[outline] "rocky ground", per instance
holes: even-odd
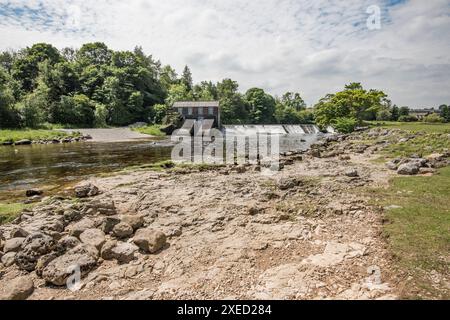
[[[447,155],[421,160],[395,159],[395,166],[372,162],[380,144],[364,145],[351,143],[355,136],[334,136],[318,144],[306,154],[290,153],[283,157],[284,169],[276,175],[263,175],[258,166],[225,167],[206,170],[188,169],[160,172],[142,171],[95,179],[75,190],[77,199],[52,198],[25,212],[13,223],[0,227],[1,242],[0,295],[6,299],[196,299],[397,299],[404,279],[393,271],[391,260],[381,233],[383,221],[382,208],[372,207],[361,189],[371,187],[384,186],[404,163],[418,163],[417,174],[432,174],[433,166],[446,161]],[[69,290],[66,285],[78,264],[82,277],[79,290]],[[378,131],[376,138],[385,133]]]

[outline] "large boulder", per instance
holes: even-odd
[[[129,237],[133,234],[134,230],[133,230],[132,226],[127,223],[123,222],[122,222],[118,224],[113,228],[113,234],[118,238],[125,238]]]
[[[107,216],[109,217],[104,217],[101,224],[101,228],[104,233],[108,234],[112,232],[114,227],[122,221],[117,217],[111,216]]]
[[[397,173],[401,175],[415,175],[419,173],[420,168],[420,164],[417,162],[409,162],[403,164],[398,167]]]
[[[109,240],[111,241],[108,241],[102,246],[100,254],[101,258],[105,260],[110,260],[114,259],[113,251],[112,250],[116,247],[118,242],[114,240]]]
[[[15,257],[15,261],[19,268],[26,271],[32,271],[35,269],[38,259],[42,256],[52,252],[56,249],[56,244],[53,238],[43,233],[38,232],[29,235],[23,242],[21,251],[19,251]]]
[[[33,293],[34,289],[34,284],[32,280],[28,277],[18,277],[8,282],[5,287],[7,291],[0,298],[0,300],[25,300]]]
[[[76,197],[80,198],[84,198],[91,197],[95,196],[99,194],[99,190],[95,185],[91,184],[84,184],[86,185],[82,185],[75,187],[75,193]]]
[[[51,261],[42,271],[42,278],[49,283],[58,286],[62,286],[66,285],[67,280],[73,273],[74,268],[79,268],[82,277],[86,276],[89,272],[95,268],[97,264],[97,259],[91,251],[82,246],[76,248],[71,250],[65,254]]]
[[[4,247],[3,249],[5,253],[12,252],[16,252],[20,251],[22,245],[25,239],[26,238],[20,237],[18,238],[13,238],[6,241],[5,242]]]
[[[71,236],[78,237],[85,231],[89,229],[95,228],[96,224],[93,220],[88,218],[85,218],[80,221],[66,228],[66,232],[67,230]]]
[[[135,259],[135,255],[133,254],[138,251],[138,247],[133,244],[129,243],[125,243],[123,242],[116,245],[116,246],[112,248],[112,254],[113,258],[117,260],[120,263],[128,263]]]
[[[144,223],[144,219],[142,216],[138,215],[126,215],[122,217],[121,221],[130,225],[133,229],[134,230],[136,230],[142,227]]]
[[[166,242],[166,235],[161,232],[149,228],[145,229],[141,229],[137,231],[133,239],[133,241],[139,248],[145,252],[150,253],[155,253],[161,250],[165,246]]]
[[[104,232],[98,229],[87,229],[79,237],[82,243],[93,246],[99,250],[100,250],[102,246],[105,242],[105,236]]]

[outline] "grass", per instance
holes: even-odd
[[[429,276],[432,271],[448,276],[450,265],[449,257],[450,247],[450,166],[440,170],[438,175],[427,177],[422,176],[410,177],[397,177],[392,179],[389,188],[369,190],[376,205],[386,207],[394,205],[396,207],[385,211],[388,222],[385,226],[384,231],[389,240],[391,250],[401,270],[403,270],[413,279],[407,284],[403,293],[404,298],[450,298],[450,290],[443,285],[436,287]]]
[[[15,142],[26,139],[34,141],[37,140],[60,139],[69,136],[76,136],[80,134],[75,132],[71,134],[56,130],[34,129],[24,129],[22,130],[0,130],[0,143],[6,142],[10,141]]]
[[[450,138],[442,135],[443,134],[430,133],[432,134],[424,134],[417,136],[412,139],[405,142],[400,142],[391,144],[385,148],[381,153],[387,157],[405,157],[414,154],[421,156],[426,156],[432,153],[439,153],[450,150]]]
[[[161,126],[162,125],[150,125],[148,126],[143,127],[139,128],[134,128],[133,130],[143,134],[145,134],[153,136],[165,136],[166,134],[160,130]]]
[[[450,133],[450,123],[437,123],[411,122],[410,123],[404,122],[385,122],[375,121],[373,122],[369,122],[371,126],[384,128],[389,129],[399,129],[412,132],[440,133]]]
[[[28,205],[20,203],[10,203],[6,204],[0,203],[0,225],[6,223],[13,221],[22,210],[31,207],[31,205]]]

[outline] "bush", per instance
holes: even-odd
[[[430,123],[444,123],[445,121],[446,120],[439,115],[435,113],[428,115],[425,118],[424,116],[423,122]]]
[[[336,119],[333,124],[334,129],[341,133],[349,133],[353,132],[358,124],[358,121],[354,118],[350,118],[342,117]]]
[[[107,127],[107,123],[108,111],[105,105],[101,104],[97,104],[95,108],[94,123],[95,127],[100,128],[102,128]]]
[[[403,115],[405,116],[400,116],[398,120],[400,122],[417,122],[418,120],[419,119],[415,116],[409,115]]]
[[[388,121],[392,118],[392,114],[390,110],[386,109],[385,109],[378,111],[376,116],[376,120],[381,121]]]

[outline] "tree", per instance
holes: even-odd
[[[14,106],[15,101],[13,89],[11,86],[12,80],[11,78],[4,68],[0,66],[0,128],[6,128],[15,127],[19,125],[19,116],[17,111]]]
[[[160,82],[162,86],[166,93],[168,92],[171,86],[178,83],[178,76],[176,72],[170,65],[166,65],[161,69],[160,74]]]
[[[441,123],[445,122],[445,119],[438,114],[437,113],[433,113],[431,114],[430,114],[425,117],[424,116],[423,122],[430,123]]]
[[[306,104],[299,93],[287,92],[282,96],[281,103],[286,107],[294,108],[296,111],[300,111],[306,109]]]
[[[386,108],[387,109],[382,109],[377,112],[376,120],[381,121],[388,121],[392,119],[392,112],[390,110]]]
[[[265,93],[263,89],[256,88],[252,88],[247,91],[244,97],[245,102],[248,104],[250,112],[249,120],[254,124],[267,124],[274,123],[275,119],[274,115],[275,113],[275,99],[271,96]]]
[[[450,106],[444,104],[439,107],[440,115],[444,120],[446,122],[450,122]]]
[[[181,81],[186,87],[189,91],[192,91],[193,89],[193,81],[192,74],[189,67],[187,66],[185,66],[181,77]]]
[[[216,84],[217,92],[217,98],[219,99],[221,110],[221,115],[222,123],[227,124],[239,124],[246,123],[249,116],[247,106],[238,90],[239,86],[237,82],[230,79],[225,79]]]
[[[166,100],[166,104],[171,107],[175,102],[180,101],[189,101],[194,100],[194,98],[193,94],[184,83],[179,83],[181,84],[175,84],[170,87],[169,90]]]
[[[82,94],[79,94],[74,96],[62,96],[57,108],[57,112],[55,112],[53,121],[54,123],[67,124],[76,126],[81,127],[93,127],[95,120],[95,103],[86,96]]]
[[[338,118],[351,118],[356,119],[360,123],[364,120],[375,120],[377,114],[379,110],[388,108],[390,104],[386,94],[384,92],[372,89],[368,91],[363,88],[360,83],[353,83],[346,85],[343,91],[333,94],[328,94],[317,103],[315,107],[315,116],[317,124],[323,128],[333,124]]]
[[[36,80],[39,74],[39,64],[46,61],[52,66],[63,60],[57,49],[49,44],[40,43],[32,46],[31,48],[27,48],[20,53],[18,59],[16,59],[12,68],[12,74],[15,79],[19,81],[23,90],[27,92],[30,92],[36,88]]]
[[[201,83],[194,86],[193,90],[193,94],[196,100],[203,101],[213,101],[218,99],[218,94],[216,85],[215,85],[210,81],[202,81]]]
[[[409,107],[405,106],[404,106],[399,109],[399,117],[409,116],[410,112],[410,111]]]
[[[112,51],[108,48],[106,44],[99,42],[84,44],[76,54],[76,60],[80,66],[85,67],[91,65],[96,66],[107,65],[110,63],[112,55]]]
[[[394,105],[391,110],[391,121],[398,121],[398,120],[400,116],[400,111],[397,105]]]

